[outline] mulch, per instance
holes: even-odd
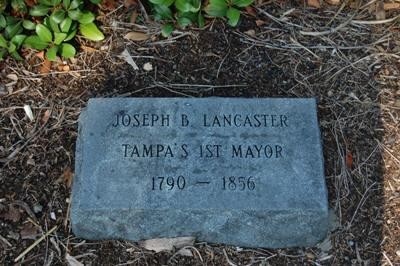
[[[389,20],[400,14],[393,10],[386,13],[387,21],[377,21],[374,8],[363,2],[356,6],[344,7],[324,6],[318,10],[308,8],[301,3],[277,1],[263,3],[255,7],[256,17],[245,14],[237,28],[229,27],[219,19],[210,21],[205,29],[178,30],[168,40],[158,36],[159,26],[151,20],[137,25],[127,23],[128,13],[123,7],[99,19],[108,38],[101,43],[80,42],[83,51],[73,60],[67,62],[69,71],[60,71],[55,64],[51,73],[40,73],[40,60],[35,59],[32,51],[25,52],[31,64],[6,59],[0,63],[0,264],[12,265],[17,257],[44,234],[57,225],[57,229],[17,261],[22,264],[61,265],[99,264],[110,265],[270,265],[293,264],[320,265],[400,265],[400,55],[400,28],[397,20]],[[76,238],[71,231],[69,220],[70,187],[73,180],[75,143],[77,135],[77,118],[90,97],[207,97],[212,96],[251,97],[316,97],[324,152],[326,180],[329,193],[329,204],[332,211],[332,229],[328,238],[316,247],[283,249],[250,249],[198,242],[185,257],[177,250],[157,253],[143,249],[137,243],[122,241],[92,241]],[[125,34],[132,31],[140,31],[152,36],[146,41],[137,42],[124,39]],[[120,56],[125,49],[139,69],[135,69]],[[33,120],[27,116],[28,109],[32,110]]]

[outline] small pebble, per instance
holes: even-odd
[[[39,204],[35,204],[33,207],[34,214],[35,213],[37,213],[42,212],[43,208],[43,206]]]
[[[400,257],[400,250],[397,250],[396,253],[397,256]]]
[[[148,62],[149,63],[145,63],[143,66],[143,68],[145,71],[149,71],[153,70],[153,68],[152,64]]]
[[[17,81],[18,80],[18,76],[15,74],[9,74],[8,73],[7,78],[12,80],[14,81]]]
[[[52,220],[56,220],[56,216],[54,212],[52,212],[50,213],[50,217]]]

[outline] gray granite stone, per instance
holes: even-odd
[[[81,113],[75,163],[76,173],[73,185],[71,217],[72,229],[76,236],[88,239],[117,239],[138,240],[163,237],[194,236],[201,241],[230,244],[240,246],[273,248],[314,245],[325,237],[328,229],[328,206],[320,135],[315,99],[282,99],[206,98],[198,99],[176,98],[122,98],[102,99],[90,99],[86,109]]]

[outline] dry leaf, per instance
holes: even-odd
[[[250,15],[254,17],[258,16],[257,15],[257,14],[254,8],[250,6],[246,6],[248,7],[245,7],[246,12]]]
[[[193,257],[193,255],[192,251],[188,248],[184,248],[186,247],[182,248],[176,253],[182,256],[191,257]]]
[[[146,71],[150,71],[153,70],[153,67],[151,63],[149,62],[148,62],[143,65],[143,69]]]
[[[191,246],[194,244],[195,238],[193,237],[178,237],[176,238],[163,238],[153,239],[142,241],[139,242],[139,246],[140,246],[148,250],[152,250],[158,253],[158,252],[165,251],[170,251],[174,249],[175,248],[181,248],[187,246]]]
[[[19,210],[12,205],[10,205],[8,211],[0,216],[6,220],[12,221],[14,222],[18,222],[21,218],[21,214]]]
[[[41,74],[46,74],[50,72],[51,66],[51,61],[50,61],[46,59],[45,59],[42,64],[39,71],[40,71]]]
[[[393,10],[400,9],[400,3],[384,3],[384,10]]]
[[[73,173],[70,168],[71,167],[67,167],[63,172],[63,180],[67,187],[68,188],[70,188],[72,183],[73,177]]]
[[[85,265],[80,262],[75,258],[67,253],[66,254],[65,258],[69,266],[83,266]]]
[[[132,7],[137,6],[137,0],[125,0],[124,2],[124,6],[125,8],[129,8]]]
[[[24,1],[28,7],[31,7],[35,5],[35,3],[36,5],[35,0],[26,0]]]
[[[37,53],[36,52],[35,56],[43,60],[44,60],[44,51],[41,51]]]
[[[6,76],[9,80],[10,79],[14,81],[18,81],[18,76],[15,74],[9,74]]]
[[[34,117],[31,107],[28,105],[24,105],[24,107],[23,107],[26,114],[30,120],[30,121],[34,121]]]
[[[320,4],[319,0],[307,0],[307,4],[309,7],[320,8]]]
[[[41,235],[41,231],[40,228],[29,223],[26,223],[22,229],[21,229],[20,233],[21,239],[30,239],[34,240],[39,236]]]
[[[128,64],[132,66],[134,70],[139,70],[139,68],[132,58],[128,50],[126,49],[121,53],[120,57],[125,60]]]
[[[340,0],[326,0],[327,3],[331,5],[339,5],[340,4]]]
[[[347,151],[346,156],[346,165],[348,169],[351,169],[353,164],[353,156],[351,152],[349,151]]]
[[[116,9],[116,5],[115,0],[103,0],[101,3],[102,8],[106,10],[112,11],[112,10]]]
[[[149,39],[150,36],[144,33],[140,32],[131,32],[127,33],[124,37],[125,39],[133,41],[144,41],[148,39]]]
[[[81,49],[86,52],[90,53],[98,51],[97,49],[87,46],[83,45],[81,45]]]
[[[42,118],[42,120],[43,124],[47,123],[49,119],[51,113],[50,110],[46,110]]]
[[[256,34],[255,30],[251,29],[252,30],[245,31],[244,33],[252,37],[255,37],[256,35]]]
[[[138,13],[136,9],[132,12],[132,13],[130,17],[130,23],[136,23],[136,20],[138,16]]]
[[[257,20],[255,21],[257,26],[261,26],[267,23],[263,20]]]

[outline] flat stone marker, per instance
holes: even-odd
[[[273,98],[255,99],[233,98],[205,98],[199,99],[177,98],[100,98],[90,100],[86,109],[81,113],[75,163],[76,173],[73,185],[71,219],[73,232],[79,237],[89,239],[117,239],[138,240],[164,237],[195,236],[200,241],[250,247],[278,248],[296,246],[312,246],[325,237],[328,230],[328,206],[320,135],[315,99],[293,99]]]

